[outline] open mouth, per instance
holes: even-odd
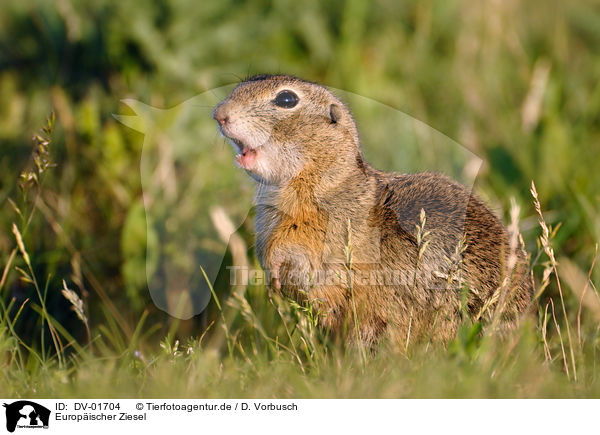
[[[257,149],[249,147],[239,140],[232,138],[228,139],[234,144],[238,151],[238,153],[235,158],[236,163],[242,168],[248,170],[252,169],[256,161],[258,153]]]

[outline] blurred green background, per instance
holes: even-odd
[[[521,207],[521,229],[529,251],[536,257],[539,231],[529,189],[534,179],[548,224],[562,224],[554,240],[554,249],[568,267],[564,276],[567,308],[577,315],[582,283],[589,270],[600,235],[600,5],[595,0],[419,1],[304,1],[282,0],[220,1],[3,0],[0,15],[0,264],[9,264],[0,288],[5,305],[4,322],[27,300],[36,297],[36,291],[13,266],[25,267],[22,257],[9,258],[16,245],[12,222],[20,228],[36,274],[47,291],[47,311],[78,341],[85,342],[86,330],[60,292],[63,280],[82,297],[93,334],[109,337],[107,348],[121,350],[136,334],[141,316],[149,316],[148,337],[199,335],[218,312],[176,324],[150,302],[144,267],[147,245],[160,243],[160,236],[147,235],[140,168],[145,135],[118,122],[112,114],[131,116],[135,112],[120,101],[129,98],[163,109],[175,107],[188,99],[257,73],[288,73],[385,104],[425,123],[484,160],[475,188],[506,221],[512,196]],[[206,107],[198,109],[198,125],[187,121],[173,139],[192,147],[206,136],[214,143],[215,164],[198,168],[210,183],[195,184],[196,209],[205,210],[197,225],[210,227],[209,208],[223,205],[234,222],[243,224],[239,232],[246,245],[252,247],[252,221],[245,218],[250,206],[251,182],[232,166],[233,154],[219,137]],[[30,163],[33,134],[39,131],[50,111],[57,115],[49,156],[55,166],[45,171],[43,187],[24,193],[19,187],[19,175]],[[368,151],[374,161],[390,152],[385,130],[375,129],[377,119],[362,107],[355,108],[360,130],[370,139]],[[50,339],[34,309],[26,304],[14,328],[24,342],[36,346]],[[193,249],[225,253],[226,244],[213,233]],[[217,279],[216,292],[226,299],[230,292],[226,274]],[[34,210],[30,222],[16,211]],[[263,316],[273,316],[273,308],[263,307]],[[409,167],[421,168],[427,164],[414,160]],[[254,289],[257,300],[264,296],[264,289]],[[592,272],[592,282],[599,282],[600,273]],[[534,267],[538,283],[542,265]],[[547,295],[557,295],[552,283]],[[224,266],[234,260],[227,254]]]

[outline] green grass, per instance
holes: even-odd
[[[316,2],[214,1],[199,6],[191,0],[145,4],[107,0],[55,4],[33,0],[8,0],[0,17],[0,303],[0,396],[23,397],[599,397],[600,270],[595,264],[600,233],[600,84],[600,9],[592,0],[491,2],[438,0],[399,2],[389,0]],[[357,119],[367,158],[379,168],[401,170],[439,169],[466,183],[472,182],[478,157],[484,161],[474,188],[508,223],[512,199],[521,210],[518,225],[529,253],[536,284],[538,316],[503,340],[475,325],[464,324],[447,350],[424,343],[405,350],[384,342],[372,355],[333,341],[316,328],[312,309],[271,298],[263,285],[231,289],[225,267],[244,257],[254,265],[250,181],[233,167],[231,150],[218,137],[209,111],[223,88],[249,73],[288,72],[339,89]],[[159,310],[149,296],[146,269],[149,254],[170,255],[182,272],[203,281],[199,265],[206,267],[222,252],[227,252],[205,317],[179,321]],[[180,185],[189,190],[170,201],[154,192],[158,207],[147,217],[142,198],[153,175],[140,171],[140,161],[162,145],[172,148]],[[151,111],[157,131],[144,135],[119,123],[111,114],[134,115],[121,101],[129,97],[169,111]],[[237,251],[228,250],[209,216],[219,206],[239,228]],[[172,211],[177,210],[179,232],[163,231]],[[51,111],[57,115],[50,129],[44,120]],[[539,198],[537,207],[530,190],[533,179]],[[30,137],[42,124],[47,126],[32,143]],[[194,255],[205,255],[206,262],[194,262]],[[190,239],[189,251],[180,249]]]
[[[149,325],[146,310],[132,331],[121,330],[107,309],[105,322],[95,326],[91,334],[82,300],[63,283],[63,294],[88,332],[87,341],[80,343],[49,313],[46,304],[47,288],[42,290],[20,231],[15,224],[13,230],[17,246],[7,269],[20,257],[28,268],[15,268],[25,282],[35,287],[37,298],[27,300],[16,311],[13,298],[7,307],[3,302],[0,344],[2,353],[4,396],[19,397],[275,397],[329,397],[333,398],[398,397],[596,397],[600,392],[596,363],[598,352],[598,326],[592,322],[580,323],[580,313],[570,317],[564,306],[561,312],[551,298],[540,309],[540,316],[523,319],[520,327],[502,338],[478,324],[464,323],[453,341],[446,347],[421,343],[405,348],[383,341],[372,353],[359,346],[346,347],[338,340],[333,340],[317,327],[317,315],[312,309],[268,294],[264,286],[235,289],[224,304],[210,285],[216,316],[201,337],[189,337],[184,341],[173,338],[179,326],[176,320],[170,326],[166,337],[158,343],[156,329]],[[541,213],[536,191],[532,187],[533,199],[540,213],[540,248],[547,257],[541,282],[536,291],[537,302],[552,280],[560,282],[552,244],[557,232],[547,225]],[[39,346],[26,344],[14,328],[26,304],[34,308],[41,330]],[[27,195],[39,190],[47,167],[36,166],[32,183],[22,188]],[[41,156],[49,143],[47,136],[36,138],[36,155]],[[27,212],[17,209],[27,223],[34,217],[34,210]],[[596,292],[589,280],[585,282],[585,291]],[[53,129],[50,121],[44,131],[48,136]],[[46,329],[51,335],[51,341],[43,339]],[[562,289],[559,284],[559,299],[563,305]],[[53,345],[52,349],[44,348],[47,341]],[[561,334],[559,323],[568,331]],[[556,333],[548,333],[553,324]],[[352,264],[349,250],[348,268]]]

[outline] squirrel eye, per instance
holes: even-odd
[[[284,108],[292,108],[296,106],[299,100],[298,96],[293,92],[288,90],[284,90],[279,92],[273,101],[276,106]]]

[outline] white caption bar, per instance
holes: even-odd
[[[405,400],[282,400],[127,399],[72,400],[27,399],[0,399],[3,404],[0,433],[30,434],[117,434],[135,431],[139,433],[173,433],[174,429],[181,433],[207,433],[267,434],[271,433],[284,434],[357,433],[365,434],[376,433],[461,433],[483,432],[487,434],[526,433],[577,433],[597,426],[596,416],[600,404],[598,400]]]

